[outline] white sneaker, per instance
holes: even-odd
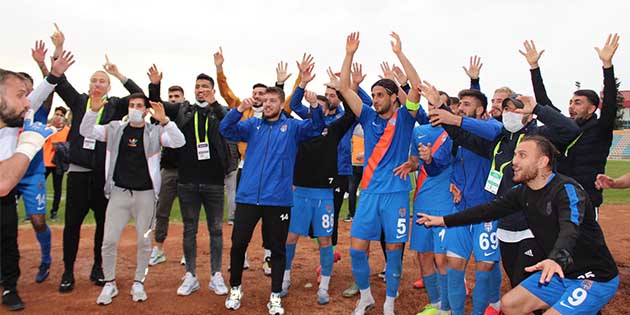
[[[163,251],[161,250],[156,246],[154,246],[152,251],[149,263],[149,266],[153,266],[166,261],[166,257]]]
[[[229,310],[235,310],[239,309],[241,305],[242,293],[241,286],[236,286],[238,287],[233,287],[230,289],[230,293],[228,297],[225,302],[225,307]]]
[[[186,262],[184,254],[181,258],[180,263],[182,265],[186,265]]]
[[[319,288],[317,294],[317,303],[320,305],[324,305],[329,303],[330,301],[330,297],[328,291],[325,289]]]
[[[281,299],[279,293],[272,293],[271,292],[270,299],[267,305],[269,312],[270,315],[284,315],[285,311],[281,304]]]
[[[142,283],[138,282],[134,282],[131,289],[130,293],[132,296],[132,300],[135,302],[146,301],[148,297],[144,289],[144,285]]]
[[[200,288],[199,282],[198,282],[197,278],[190,273],[191,272],[186,272],[185,276],[182,278],[183,282],[177,290],[177,294],[183,296],[187,296],[196,291]]]
[[[229,292],[226,286],[223,278],[220,272],[217,272],[213,275],[212,276],[208,286],[210,290],[215,291],[213,292],[217,295],[225,295]]]
[[[280,293],[279,292],[279,297],[282,298],[286,297],[288,295],[288,291],[291,286],[291,281],[289,280],[283,280],[282,285],[282,289]]]
[[[118,290],[115,283],[113,282],[107,282],[104,286],[100,294],[97,299],[97,304],[103,305],[107,305],[111,303],[113,298],[117,296],[118,294]]]
[[[352,313],[352,315],[363,315],[369,310],[373,308],[374,308],[375,301],[374,301],[373,297],[369,297],[371,298],[365,300],[365,302],[363,299],[359,299],[359,301],[357,301],[356,306]]]
[[[269,256],[265,257],[264,256],[264,261],[262,267],[262,268],[264,275],[269,276],[271,276],[271,264],[270,266],[271,257]]]

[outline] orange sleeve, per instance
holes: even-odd
[[[292,111],[290,107],[290,102],[293,95],[296,89],[299,85],[301,81],[301,76],[299,75],[296,79],[292,88],[291,92],[289,96],[285,98],[284,109],[284,110],[287,115],[289,115],[293,112]]]
[[[227,83],[227,79],[224,72],[217,72],[217,76],[218,86],[220,94],[224,99],[227,103],[230,109],[235,107],[239,105],[241,101],[233,92]]]

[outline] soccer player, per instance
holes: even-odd
[[[595,211],[586,192],[578,182],[555,171],[557,151],[549,139],[538,136],[525,136],[516,147],[512,163],[514,182],[519,184],[500,197],[490,203],[467,209],[461,212],[444,217],[432,216],[420,213],[417,222],[430,226],[456,226],[498,219],[512,213],[523,212],[536,241],[540,244],[543,251],[542,259],[527,267],[526,270],[533,273],[510,291],[502,298],[501,310],[505,315],[518,314],[528,314],[540,309],[546,309],[545,314],[596,314],[614,295],[620,283],[616,264],[606,245],[602,231],[595,218]]]

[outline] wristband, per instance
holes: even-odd
[[[420,103],[414,103],[407,99],[405,105],[407,109],[411,111],[415,111],[419,110],[420,106]]]
[[[29,161],[33,159],[34,155],[43,147],[45,141],[45,137],[37,132],[31,131],[24,131],[18,139],[18,144],[15,151],[17,153],[22,153],[28,157]]]

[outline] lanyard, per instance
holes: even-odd
[[[194,125],[195,129],[196,143],[199,144],[200,142],[200,138],[198,124],[199,119],[197,110],[196,112],[195,110]],[[208,137],[209,117],[206,117],[206,121],[205,138],[205,143],[208,143]]]
[[[574,146],[581,137],[583,134],[583,132],[581,132],[567,147],[564,153],[564,156],[567,157],[570,149]]]
[[[495,170],[496,160],[496,155],[500,146],[501,142],[501,139],[496,145],[494,149],[493,156],[493,158],[491,168],[493,170]],[[504,163],[500,166],[499,172],[502,173],[503,173],[504,168],[510,163],[513,161],[511,160]],[[524,134],[520,134],[518,138],[516,146],[517,145],[518,146],[524,136]]]
[[[100,125],[102,116],[105,106],[103,105],[100,109],[98,113],[97,122],[98,125],[99,123]],[[91,103],[91,98],[88,98],[87,104],[86,107],[86,113],[89,109],[90,111]],[[106,104],[107,101],[107,98],[105,97],[102,98]]]

